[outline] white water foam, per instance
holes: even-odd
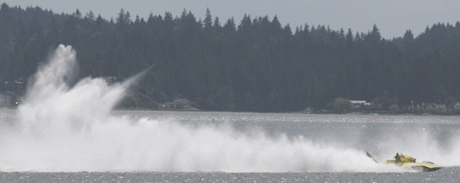
[[[109,85],[101,78],[84,78],[71,87],[68,83],[75,76],[76,52],[69,46],[60,45],[47,64],[39,69],[28,89],[25,99],[18,110],[18,120],[16,125],[0,136],[0,171],[74,172],[79,171],[215,171],[238,172],[266,172],[343,171],[361,172],[376,171],[401,171],[393,166],[378,165],[366,156],[364,152],[350,148],[339,148],[331,145],[315,143],[302,137],[291,139],[284,136],[275,139],[267,137],[263,131],[249,134],[241,134],[229,127],[204,126],[197,128],[190,128],[173,121],[161,121],[144,118],[137,120],[111,115],[110,112],[123,97],[130,84],[136,81],[136,77],[120,83]]]

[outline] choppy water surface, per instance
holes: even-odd
[[[272,182],[276,183],[283,182],[370,182],[456,182],[460,179],[459,168],[448,168],[436,172],[416,173],[336,173],[332,172],[310,173],[306,172],[294,173],[289,172],[285,173],[234,173],[212,172],[146,172],[138,173],[134,172],[128,173],[109,173],[105,172],[95,173],[84,172],[70,173],[33,173],[29,172],[13,173],[0,173],[0,180],[3,182],[189,182],[193,183],[198,182],[246,182],[250,183],[259,182],[263,183],[268,182]]]

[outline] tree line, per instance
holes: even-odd
[[[121,107],[136,108],[157,108],[159,104],[179,98],[189,99],[193,105],[203,110],[272,112],[297,111],[310,107],[318,110],[332,108],[334,100],[340,97],[352,100],[363,100],[379,102],[385,107],[393,103],[404,107],[414,103],[453,103],[460,97],[460,22],[454,25],[439,23],[426,28],[424,32],[416,36],[409,30],[401,37],[390,39],[382,38],[376,25],[368,32],[354,32],[350,29],[331,30],[328,26],[306,24],[293,29],[288,25],[283,26],[275,15],[272,19],[267,16],[253,17],[246,15],[238,22],[232,18],[222,21],[208,10],[204,19],[197,19],[192,12],[184,10],[181,15],[175,17],[167,12],[163,15],[150,14],[148,18],[132,17],[130,13],[122,9],[116,18],[105,19],[90,12],[83,14],[78,9],[72,14],[57,14],[39,7],[11,7],[3,2],[0,11],[0,80],[10,83],[33,75],[39,64],[45,61],[50,52],[59,44],[72,45],[77,51],[81,77],[116,77],[119,81],[127,78],[154,64],[155,66],[129,94]],[[10,86],[1,83],[0,90],[12,90]]]

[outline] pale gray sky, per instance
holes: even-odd
[[[224,0],[125,0],[2,0],[11,6],[19,5],[23,8],[30,6],[39,6],[44,9],[50,9],[57,13],[73,13],[78,8],[84,15],[91,10],[97,15],[99,14],[107,19],[117,16],[121,8],[129,12],[133,18],[137,15],[147,18],[150,13],[162,15],[166,12],[170,12],[175,16],[179,16],[184,9],[190,11],[199,19],[204,17],[206,8],[209,8],[213,17],[218,16],[222,24],[232,16],[238,25],[245,13],[252,17],[269,15],[270,19],[277,15],[282,25],[289,24],[293,30],[298,26],[302,26],[306,23],[310,25],[328,25],[333,30],[346,29],[351,28],[353,32],[368,32],[376,24],[384,38],[401,37],[408,28],[416,35],[424,31],[426,27],[438,22],[454,24],[460,20],[460,0],[454,0]]]

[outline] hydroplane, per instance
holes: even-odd
[[[391,164],[399,166],[405,168],[411,168],[420,171],[426,172],[435,171],[441,169],[441,166],[437,165],[432,162],[428,161],[417,162],[415,158],[409,155],[405,155],[401,153],[396,153],[395,157],[390,159],[386,160],[385,164]],[[378,163],[370,154],[371,153],[366,152],[366,155],[370,158],[375,162]]]

